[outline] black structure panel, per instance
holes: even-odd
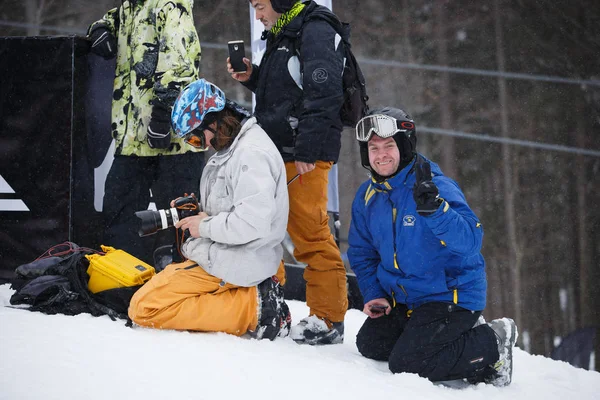
[[[0,279],[9,279],[18,265],[31,261],[55,244],[68,240],[84,246],[96,246],[100,217],[93,207],[93,170],[88,160],[88,154],[85,105],[88,88],[88,41],[75,37],[2,37],[0,42]]]

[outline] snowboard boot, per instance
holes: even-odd
[[[332,323],[330,327],[326,321],[314,315],[308,317],[303,319],[295,326],[291,328],[290,337],[297,343],[302,344],[319,345],[336,344],[343,343],[344,331],[344,321]]]
[[[513,369],[513,349],[518,337],[518,332],[515,322],[509,318],[503,318],[494,320],[488,323],[495,333],[498,346],[499,358],[495,364],[491,365],[495,371],[490,377],[486,378],[485,382],[498,387],[508,386],[511,382]]]
[[[291,315],[289,309],[284,299],[284,292],[277,277],[273,276],[260,283],[257,287],[259,308],[258,315],[259,322],[255,331],[250,334],[257,339],[265,339],[273,340],[277,337],[284,337],[288,335],[291,327]]]

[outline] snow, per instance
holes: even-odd
[[[360,356],[355,346],[355,337],[366,316],[357,310],[349,310],[345,318],[345,344],[318,347],[296,345],[289,337],[271,342],[240,338],[220,333],[198,333],[154,330],[137,327],[127,328],[122,321],[112,321],[107,317],[46,315],[10,307],[9,299],[13,292],[8,285],[0,285],[0,399],[20,400],[83,399],[144,399],[291,399],[311,400],[328,399],[444,399],[449,400],[492,399],[572,399],[583,400],[600,398],[600,373],[576,368],[566,363],[528,354],[517,348],[514,353],[515,367],[512,385],[504,388],[481,384],[460,390],[437,386],[413,374],[390,374],[385,363],[373,361]],[[295,322],[307,315],[306,303],[290,300],[289,305]]]

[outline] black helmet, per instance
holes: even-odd
[[[395,130],[391,131],[386,135],[378,135],[382,137],[393,137],[398,147],[400,155],[400,161],[398,171],[402,170],[406,166],[411,162],[416,154],[416,145],[417,141],[416,134],[416,127],[413,120],[408,113],[400,109],[388,107],[376,109],[369,112],[366,117],[360,120],[356,127],[357,133],[357,139],[361,136],[358,132],[362,129],[364,131],[365,122],[369,122],[369,117],[381,115],[393,118],[396,123]],[[359,144],[361,157],[361,163],[363,167],[371,171],[372,174],[376,175],[375,171],[373,171],[370,165],[368,155],[368,143],[371,133],[371,127],[367,132],[363,132],[362,136],[359,140]]]
[[[290,10],[299,0],[271,0],[271,4],[274,11],[278,13],[284,13]]]
[[[228,99],[226,99],[225,108],[230,109],[235,115],[235,116],[241,120],[252,117],[252,113],[249,111],[244,107],[232,100]]]

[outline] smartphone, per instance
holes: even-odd
[[[247,71],[247,67],[243,60],[245,56],[245,51],[244,44],[243,40],[238,40],[234,41],[228,41],[228,48],[229,52],[230,62],[234,71],[239,73]]]
[[[378,313],[385,313],[388,307],[384,305],[378,304],[371,304],[369,308],[371,312]]]

